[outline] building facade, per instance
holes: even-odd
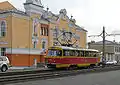
[[[106,40],[105,41],[105,57],[106,61],[111,61],[115,60],[119,62],[120,62],[120,44],[116,42],[112,41],[114,42]],[[103,50],[103,41],[98,41],[100,42],[91,42],[88,44],[89,48],[96,49],[100,51],[101,53]]]
[[[61,9],[59,13],[59,14],[56,15],[51,12],[48,8],[45,11],[41,3],[41,0],[26,0],[26,3],[24,3],[25,12],[23,11],[18,10],[12,5],[8,2],[4,2],[0,3],[0,55],[7,55],[9,59],[12,66],[33,66],[37,60],[37,63],[44,63],[44,61],[45,51],[51,46],[60,45],[60,42],[65,43],[65,38],[66,36],[70,37],[69,33],[66,35],[62,35],[59,40],[60,41],[59,43],[56,38],[58,38],[62,33],[66,32],[70,32],[72,33],[71,42],[72,43],[75,41],[74,47],[77,47],[86,48],[86,37],[87,31],[81,27],[77,25],[75,19],[71,18],[68,17],[66,9]]]

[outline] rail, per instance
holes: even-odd
[[[94,73],[100,72],[104,72],[116,70],[120,70],[120,65],[115,65],[117,66],[110,66],[102,68],[101,67],[97,68],[82,69],[70,70],[48,70],[34,71],[19,72],[15,73],[17,72],[10,72],[6,73],[0,74],[0,82],[1,84],[12,83],[20,82],[25,81],[33,80],[40,79],[38,80],[43,79],[55,78],[59,77],[70,76],[81,74]],[[11,74],[9,73],[13,73],[12,74]]]

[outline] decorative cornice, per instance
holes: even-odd
[[[4,11],[0,12],[0,14],[10,13],[14,13],[19,14],[26,16],[30,16],[28,15],[24,12],[19,10],[6,10],[8,11]]]
[[[28,5],[30,4],[43,8],[45,7],[32,3],[24,3],[24,5]]]

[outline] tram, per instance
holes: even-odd
[[[81,67],[94,66],[98,64],[99,62],[100,64],[100,54],[98,50],[92,49],[80,49],[71,47],[59,46],[52,46],[54,47],[50,47],[48,50],[47,55],[45,58],[45,62],[48,68],[66,68],[77,67]]]

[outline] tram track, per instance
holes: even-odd
[[[36,72],[33,71],[29,72],[31,71],[27,72],[29,73],[25,72],[19,74],[19,71],[18,73],[14,73],[12,74],[8,73],[8,75],[6,72],[6,76],[4,73],[1,77],[0,75],[0,84],[13,83],[19,82],[32,80],[41,79],[58,78],[57,77],[71,76],[81,74],[93,73],[104,72],[116,70],[120,70],[120,66],[111,66],[107,67],[101,68],[85,69],[82,69],[78,70],[80,69],[74,70],[63,70],[55,71],[57,70],[52,70],[42,71],[44,70],[40,71],[36,71]]]
[[[56,70],[48,69],[46,70],[29,70],[25,71],[27,70],[23,71],[17,71],[13,72],[15,71],[11,72],[4,72],[0,73],[0,78],[2,76],[6,76],[19,75],[29,74],[33,74],[36,73],[34,74],[39,73],[43,73],[50,72],[54,72]]]

